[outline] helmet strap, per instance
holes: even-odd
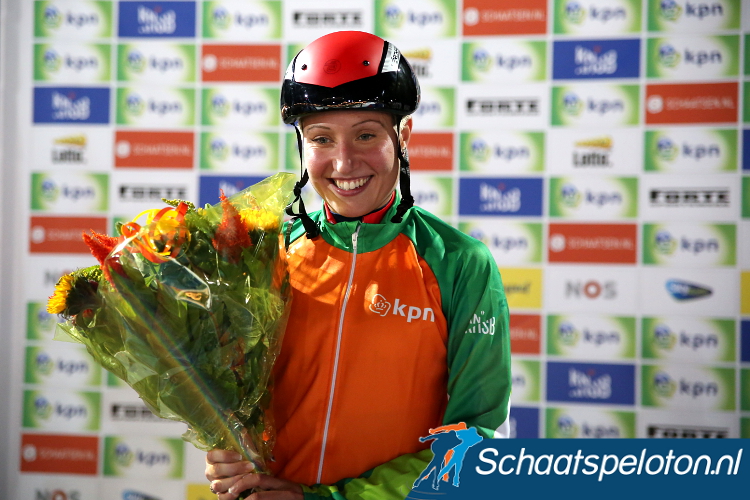
[[[399,164],[399,181],[401,196],[401,201],[397,207],[395,215],[392,217],[391,222],[398,223],[402,221],[404,214],[414,205],[414,200],[410,190],[410,165],[408,151],[404,146],[402,149],[400,140],[401,134],[401,123],[399,119],[397,131],[397,137],[399,148],[398,154]]]
[[[303,188],[309,180],[309,175],[307,170],[304,166],[303,155],[303,145],[301,133],[298,126],[295,123],[294,128],[296,133],[298,149],[300,157],[300,169],[301,175],[300,180],[296,182],[293,191],[295,198],[286,208],[286,213],[294,218],[292,220],[300,219],[306,232],[307,238],[313,239],[320,234],[320,230],[318,226],[309,216],[306,211],[301,194]],[[289,246],[290,231],[287,231],[285,245]],[[293,207],[294,203],[298,203],[299,211],[295,212]],[[292,228],[290,223],[289,228]]]

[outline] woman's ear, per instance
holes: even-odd
[[[403,124],[401,130],[401,148],[405,150],[408,146],[410,140],[413,121],[411,115]]]

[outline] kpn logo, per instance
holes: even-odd
[[[668,43],[661,43],[658,48],[658,58],[659,64],[667,68],[674,68],[678,66],[681,60],[681,56],[679,52],[672,44]]]
[[[561,343],[567,346],[576,346],[580,337],[580,334],[573,324],[569,322],[561,322],[557,330],[557,334],[559,339]]]
[[[572,92],[568,92],[564,94],[562,101],[562,108],[564,112],[568,115],[576,117],[580,116],[583,111],[584,107],[584,102],[576,93]]]
[[[213,26],[219,29],[227,29],[231,26],[232,22],[232,16],[230,12],[223,6],[217,6],[213,8],[210,14],[210,19]]]
[[[579,427],[578,426],[573,418],[566,414],[561,414],[556,420],[556,427],[557,433],[559,438],[574,438],[578,436]]]
[[[54,49],[50,48],[44,51],[43,58],[43,64],[46,69],[51,72],[57,72],[61,67],[62,63],[62,59]]]
[[[564,13],[565,19],[569,22],[573,24],[582,24],[586,17],[586,11],[584,7],[579,2],[575,1],[570,1],[565,3]]]
[[[125,102],[125,106],[129,114],[133,116],[141,116],[144,112],[146,105],[145,100],[141,96],[136,93],[129,93],[126,97]]]
[[[662,350],[670,351],[674,348],[677,341],[677,336],[667,324],[659,323],[654,327],[653,334],[654,343]]]
[[[429,435],[418,438],[422,442],[431,442],[432,459],[413,484],[413,489],[417,490],[422,484],[429,484],[433,490],[437,490],[460,486],[460,477],[465,457],[469,449],[483,440],[475,428],[467,426],[464,422],[454,424],[445,425],[429,430]]]
[[[48,5],[44,10],[42,18],[44,24],[46,28],[54,29],[58,28],[62,25],[63,21],[63,14],[57,7],[53,5]]]
[[[141,73],[145,70],[147,62],[146,63],[146,58],[139,50],[133,49],[128,52],[126,58],[126,64],[129,70],[135,73]]]
[[[45,396],[39,396],[34,399],[33,405],[34,407],[34,412],[37,417],[44,420],[48,420],[52,416],[54,409],[52,404]]]
[[[229,146],[223,139],[219,138],[215,138],[210,142],[209,149],[209,153],[212,158],[221,161],[223,161],[227,159],[229,152]]]
[[[661,0],[659,3],[659,10],[658,10],[660,17],[668,21],[676,22],[682,14],[683,8],[674,0]]]
[[[652,381],[652,385],[656,394],[663,398],[672,398],[677,390],[677,382],[671,378],[669,374],[663,371],[659,371],[654,374]]]

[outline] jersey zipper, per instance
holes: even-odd
[[[350,272],[342,305],[337,332],[336,348],[334,362],[333,372],[329,394],[328,403],[324,427],[318,472],[317,477],[317,483],[321,483],[326,446],[336,382],[339,360],[344,318],[352,287],[357,258],[357,249],[358,233],[361,227],[359,224],[352,235],[352,260]]]

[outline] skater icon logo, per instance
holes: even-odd
[[[433,490],[438,490],[448,484],[458,488],[460,484],[460,476],[465,456],[469,449],[483,440],[474,427],[468,428],[464,421],[456,424],[445,425],[429,430],[430,435],[419,438],[421,442],[431,441],[432,460],[420,474],[413,486],[414,491],[420,489],[424,491],[424,485],[429,484]]]

